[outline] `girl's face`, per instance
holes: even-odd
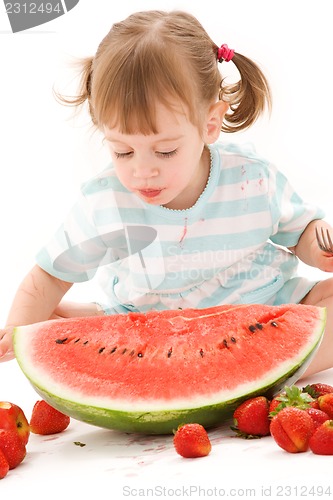
[[[149,135],[137,134],[122,134],[116,127],[110,128],[104,126],[104,132],[118,178],[124,187],[149,204],[160,205],[173,209],[184,209],[192,207],[205,187],[208,178],[210,165],[209,152],[204,147],[205,143],[214,142],[217,137],[210,141],[205,139],[211,139],[209,132],[212,128],[206,120],[203,132],[199,130],[196,126],[191,123],[183,112],[175,112],[160,104],[156,109],[156,122],[158,133]]]

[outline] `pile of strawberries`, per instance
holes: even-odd
[[[270,435],[281,448],[290,453],[304,452],[310,449],[314,453],[322,455],[333,455],[333,386],[319,383],[309,385],[301,389],[296,386],[286,387],[284,392],[269,401],[263,396],[256,397],[243,402],[234,412],[234,423],[233,430],[245,437],[258,437]]]
[[[27,446],[31,432],[37,434],[46,435],[61,432],[67,428],[70,422],[70,418],[49,405],[43,399],[35,403],[29,423],[22,409],[15,404],[6,401],[0,402],[0,479],[2,479],[7,475],[8,471],[17,467],[24,459],[27,453]]]
[[[308,450],[320,455],[333,455],[333,386],[320,383],[308,385],[302,389],[294,385],[285,387],[283,392],[270,400],[263,396],[259,396],[248,399],[239,405],[234,412],[232,429],[241,437],[249,439],[271,435],[279,447],[288,452],[293,453],[304,452]],[[181,425],[175,433],[173,440],[176,451],[182,456],[192,458],[206,456],[211,452],[211,444],[207,432],[204,427],[197,423]]]

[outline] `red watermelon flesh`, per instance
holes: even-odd
[[[14,339],[16,356],[23,371],[41,395],[60,410],[82,420],[106,427],[147,432],[171,432],[177,419],[183,421],[195,418],[205,425],[216,424],[239,400],[251,394],[279,390],[290,376],[299,377],[299,366],[306,367],[305,362],[319,343],[325,325],[325,310],[312,306],[290,304],[281,306],[252,305],[222,306],[200,310],[193,309],[129,314],[50,321],[18,328]]]

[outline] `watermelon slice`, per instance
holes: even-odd
[[[222,306],[199,310],[192,309],[172,311],[137,313],[47,321],[17,328],[14,334],[14,348],[19,365],[38,393],[55,408],[79,420],[102,427],[122,430],[127,432],[170,433],[181,423],[197,422],[207,427],[222,423],[244,399],[260,394],[271,397],[288,383],[294,383],[304,371],[320,342],[325,327],[326,309],[313,306],[289,304],[281,306],[254,305]]]

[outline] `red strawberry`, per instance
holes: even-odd
[[[0,479],[3,479],[7,474],[9,470],[9,465],[7,460],[4,454],[0,448]]]
[[[195,423],[190,423],[179,426],[176,432],[175,432],[173,440],[174,446],[178,454],[186,458],[193,458],[207,456],[211,450],[211,443],[205,429],[202,425]]]
[[[314,383],[306,386],[301,391],[306,392],[316,399],[318,397],[328,393],[333,393],[333,386],[327,384],[319,383]]]
[[[318,400],[316,399],[314,399],[313,402],[310,403],[310,407],[316,409],[320,409],[319,407]]]
[[[328,420],[319,426],[311,437],[309,441],[309,446],[311,451],[316,454],[323,455],[333,455],[333,420]]]
[[[320,410],[321,410],[328,414],[329,418],[333,420],[333,393],[327,393],[323,395],[318,397],[318,403]]]
[[[275,397],[270,401],[269,408],[269,415],[271,418],[278,412],[276,411],[277,407],[281,404],[281,402],[278,398],[281,396],[279,395]],[[282,409],[281,406],[280,408]]]
[[[16,431],[0,429],[0,450],[2,450],[4,456],[5,456],[9,466],[9,469],[13,469],[19,465],[22,462],[26,455],[26,448],[20,437]]]
[[[311,407],[306,410],[305,410],[311,417],[314,423],[315,427],[315,429],[327,420],[329,420],[329,417],[326,412],[323,411],[319,409]]]
[[[14,430],[18,433],[22,440],[25,445],[28,443],[30,432],[29,424],[23,411],[20,407],[13,403],[5,401],[0,401],[0,428],[8,430]]]
[[[59,433],[65,430],[68,426],[70,422],[70,417],[62,413],[51,406],[44,400],[41,400],[36,402],[33,408],[32,415],[30,421],[30,428],[31,432],[36,434],[45,435]]]
[[[258,396],[247,400],[240,404],[233,413],[233,423],[232,430],[236,431],[239,436],[247,438],[260,437],[269,435],[270,431],[269,406],[269,402],[265,396]]]
[[[276,442],[281,448],[290,453],[305,452],[308,448],[309,444],[309,440],[315,429],[314,423],[310,415],[304,410],[294,407],[286,407],[279,411],[273,418],[271,422],[270,429],[271,434]]]

